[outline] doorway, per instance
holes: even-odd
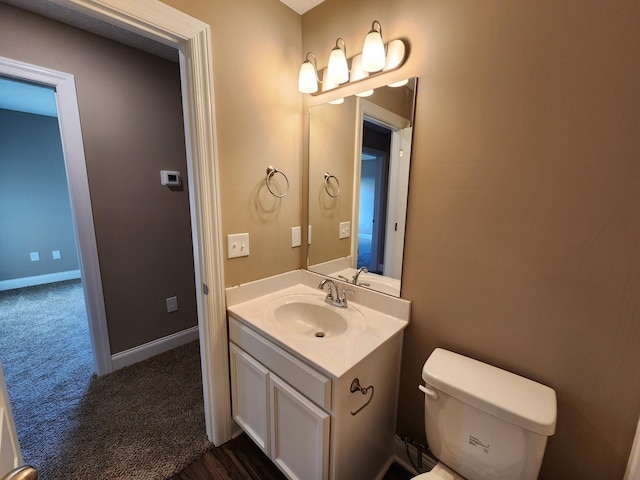
[[[77,236],[73,221],[60,131],[54,89],[0,76],[0,164],[2,168],[2,179],[0,219],[5,233],[4,240],[0,245],[0,291],[51,284],[64,281],[81,280],[81,274],[76,243]],[[76,302],[68,302],[75,307],[82,307],[82,317],[86,318],[86,306],[83,298]],[[28,328],[29,324],[26,320],[23,325]]]
[[[79,14],[94,18],[177,48],[179,52],[189,177],[193,180],[188,184],[192,219],[194,255],[198,311],[207,435],[217,446],[231,438],[232,425],[230,409],[227,347],[221,236],[217,157],[214,142],[216,129],[213,105],[211,38],[208,25],[161,2],[153,0],[131,6],[115,0],[77,0],[72,3],[61,0],[52,0],[55,4]],[[42,81],[46,84],[61,82],[57,89],[59,106],[61,95],[69,89],[74,89],[72,78],[70,84],[64,82],[64,77],[58,76],[56,81]],[[111,360],[107,345],[96,356]],[[91,221],[90,212],[81,212],[81,219]],[[67,146],[77,154],[82,155],[82,149],[77,150],[72,144]],[[7,74],[14,77],[15,67],[9,66]],[[77,113],[72,120],[79,128],[79,119]],[[41,72],[35,71],[36,79],[44,77]],[[88,286],[90,293],[95,294],[94,288],[99,286]],[[88,303],[90,314],[94,313]],[[82,267],[92,269],[91,265]],[[73,115],[63,117],[71,119]]]
[[[385,249],[387,209],[389,189],[389,165],[391,142],[391,130],[385,127],[371,122],[365,119],[363,123],[363,135],[360,176],[360,189],[358,233],[358,249],[357,268],[366,267],[370,273],[383,274],[385,262]]]

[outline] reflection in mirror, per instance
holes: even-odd
[[[400,296],[409,172],[416,86],[416,77],[404,84],[377,88],[366,97],[357,95],[345,98],[342,104],[323,104],[311,107],[309,111],[309,229],[308,270],[326,275],[396,296]]]

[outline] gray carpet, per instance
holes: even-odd
[[[169,478],[213,446],[206,438],[198,341],[194,342],[148,360],[99,378],[94,375],[82,289],[80,281],[68,281],[55,284],[0,292],[0,359],[4,368],[24,460],[38,469],[40,480],[75,479],[129,479],[152,480]]]

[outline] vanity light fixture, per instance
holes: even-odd
[[[302,64],[300,69],[298,81],[298,90],[302,93],[314,93],[318,91],[318,85],[319,81],[317,71],[317,63],[315,54],[312,52],[308,52],[305,60]]]
[[[344,39],[338,38],[335,46],[331,51],[326,69],[324,68],[322,82],[319,78],[315,53],[308,52],[300,69],[298,83],[298,90],[302,93],[309,93],[315,95],[333,90],[347,84],[351,84],[398,68],[404,63],[406,56],[406,46],[404,41],[400,39],[393,40],[385,45],[382,39],[382,26],[376,19],[365,39],[362,53],[355,56],[351,59],[351,70],[346,56],[346,45]],[[370,96],[374,90],[368,90],[357,95],[360,96]],[[341,103],[343,99],[336,99],[328,103]],[[322,83],[322,90],[319,91],[318,83]],[[398,83],[391,86],[400,86]]]
[[[338,85],[345,83],[349,81],[349,70],[346,55],[346,46],[345,41],[341,38],[336,39],[336,46],[331,51],[328,63],[327,72],[327,79],[331,84]]]
[[[365,38],[362,51],[362,69],[367,72],[377,72],[382,70],[385,66],[386,57],[385,48],[382,37],[382,28],[380,24],[377,20],[373,20],[371,29]]]
[[[355,82],[363,79],[368,77],[369,73],[364,71],[362,68],[362,55],[360,54],[353,57],[351,66],[351,70],[350,81]],[[356,94],[356,96],[362,97],[366,97],[371,96],[374,92],[373,88]]]

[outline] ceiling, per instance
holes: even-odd
[[[54,89],[25,82],[0,77],[0,109],[10,110],[54,117],[57,117],[57,110]]]
[[[72,26],[110,39],[133,47],[151,54],[167,59],[178,62],[178,52],[176,48],[161,43],[100,20],[56,4],[48,0],[0,0],[2,2]]]
[[[279,0],[283,3],[301,15],[313,8],[317,5],[323,2],[325,0]]]

